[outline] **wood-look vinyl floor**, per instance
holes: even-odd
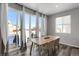
[[[55,55],[56,56],[79,56],[79,49],[77,48],[72,47],[64,45],[60,45],[60,49],[59,50]],[[27,50],[26,51],[22,51],[22,52],[19,50],[13,51],[15,52],[11,52],[7,55],[10,56],[30,56],[30,44],[27,44]],[[32,53],[31,57],[32,56],[39,56],[38,49],[37,47],[33,46]],[[47,56],[47,52],[46,54],[44,51],[42,56]],[[50,53],[50,55],[48,56],[52,56],[52,53]],[[49,51],[51,52],[51,50]]]

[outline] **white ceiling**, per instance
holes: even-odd
[[[65,11],[75,8],[79,7],[79,3],[20,3],[23,5],[34,10],[36,10],[47,15],[49,15],[57,13],[64,11]]]

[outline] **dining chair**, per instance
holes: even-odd
[[[36,45],[36,47],[38,47],[39,56],[41,56],[46,55],[44,53],[48,53],[46,54],[49,55],[48,44],[47,42],[46,44],[40,45]],[[30,52],[30,56],[32,53],[32,49],[34,44],[33,43],[32,41]],[[43,52],[43,53],[42,53],[42,52]]]
[[[39,53],[40,51],[42,56],[47,54],[48,57],[49,53],[49,43],[44,43],[46,44],[41,45],[41,49],[43,50],[39,51]]]
[[[53,49],[54,52],[54,56],[57,52],[57,50],[58,52],[60,48],[59,45],[60,47],[59,43],[60,39],[59,38],[55,40],[54,47],[54,51]]]
[[[33,42],[31,43],[30,52],[30,57],[32,54]]]
[[[54,55],[54,48],[55,40],[54,40],[50,42],[49,43],[48,47],[49,49],[49,53],[50,57],[52,55]],[[50,54],[51,53],[53,54]]]

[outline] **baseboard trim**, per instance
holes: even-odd
[[[73,48],[78,48],[79,50],[79,46],[77,46],[69,44],[64,43],[60,43],[60,45],[64,45],[69,46]]]

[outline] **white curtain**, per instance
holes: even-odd
[[[36,26],[37,30],[36,28],[36,34],[38,38],[39,36],[39,14],[40,13],[36,12]]]
[[[42,15],[42,20],[41,18],[42,22],[42,26],[40,27],[42,27],[42,31],[40,32],[42,32],[42,36],[45,36],[47,33],[47,19],[46,15]]]
[[[4,52],[6,52],[7,44],[8,40],[7,42],[7,17],[8,5],[7,3],[2,3],[1,6],[1,33],[3,41],[5,47]]]
[[[47,16],[45,14],[44,19],[44,35],[47,35]]]
[[[26,40],[25,33],[25,20],[24,20],[25,8],[23,7],[22,20],[21,18],[22,22],[22,35],[23,47],[25,47]]]
[[[29,16],[29,40],[31,40],[31,13]]]
[[[37,37],[45,36],[47,33],[47,16],[42,14],[39,14],[37,11],[36,14],[36,29],[37,27],[36,33]],[[40,20],[41,20],[41,29],[39,28]],[[41,33],[41,35],[38,34],[40,34],[39,29],[40,29]],[[41,16],[41,19],[40,18]]]

